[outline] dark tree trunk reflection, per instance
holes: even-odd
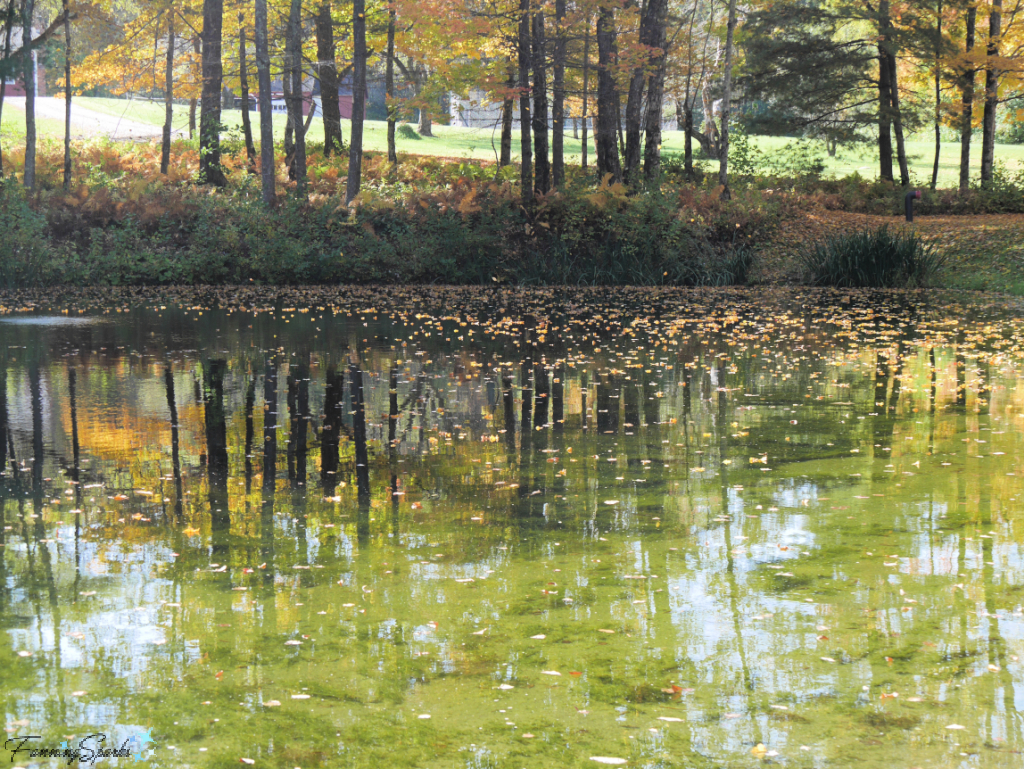
[[[262,478],[262,498],[260,523],[261,541],[261,567],[264,571],[263,580],[265,585],[273,586],[275,549],[274,542],[274,502],[276,486],[277,442],[277,367],[272,361],[268,361],[265,368],[264,379],[263,463]]]
[[[338,373],[335,367],[331,365],[326,372],[324,415],[324,421],[321,440],[321,482],[325,496],[333,496],[338,480],[340,438],[343,427],[342,413],[343,403],[344,373]]]
[[[353,435],[355,450],[358,508],[357,532],[360,542],[365,541],[369,535],[369,509],[371,500],[369,474],[364,396],[364,379],[362,369],[354,362],[350,367],[350,388],[352,396],[354,414]]]
[[[203,386],[210,510],[214,552],[221,559],[226,553],[226,539],[230,529],[230,517],[228,493],[228,462],[226,416],[224,402],[224,378],[227,362],[221,359],[209,361],[204,368]]]
[[[180,521],[183,514],[183,487],[179,447],[179,420],[176,404],[173,373],[169,365],[165,371],[165,387],[171,428],[172,471],[175,487],[175,518]]]

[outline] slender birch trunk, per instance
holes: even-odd
[[[267,0],[255,0],[254,31],[258,87],[258,107],[260,122],[261,145],[260,149],[261,165],[261,185],[262,199],[265,205],[269,206],[273,204],[276,196],[275,187],[276,185],[271,96],[271,85],[267,22],[268,16]]]
[[[353,67],[353,102],[350,137],[349,162],[346,195],[346,202],[350,203],[359,192],[361,183],[361,167],[363,148],[363,130],[366,83],[366,38],[365,0],[353,0],[353,40],[354,44]]]

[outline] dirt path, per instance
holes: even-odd
[[[89,138],[101,136],[122,140],[159,138],[163,128],[95,111],[75,104],[73,99],[72,104],[72,138]],[[41,97],[36,100],[36,117],[64,121],[65,105],[63,98]],[[25,105],[25,97],[6,97],[4,101],[5,108],[9,106],[24,113]]]

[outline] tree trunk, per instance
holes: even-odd
[[[555,42],[553,56],[553,93],[552,116],[552,180],[555,187],[562,187],[565,181],[564,160],[564,119],[566,39],[562,26],[565,15],[565,0],[555,0]]]
[[[727,27],[725,58],[724,65],[723,92],[721,122],[721,154],[719,173],[719,183],[722,187],[721,198],[728,201],[731,195],[728,183],[729,135],[729,121],[731,108],[733,40],[736,23],[736,10],[737,0],[730,0]]]
[[[502,104],[502,119],[499,167],[504,167],[511,164],[511,149],[514,102],[512,95],[516,83],[514,70],[510,57],[507,64],[507,74],[506,87],[507,91]]]
[[[165,93],[164,97],[165,107],[165,118],[162,133],[161,158],[161,174],[167,175],[169,168],[170,149],[172,132],[173,98],[173,74],[175,39],[175,12],[173,7],[168,9],[167,48],[165,63]]]
[[[635,185],[640,166],[643,95],[646,78],[646,65],[650,62],[644,61],[633,70],[628,89],[625,116],[626,127],[625,134],[625,150],[623,156],[623,174],[628,185]],[[641,7],[638,37],[639,46],[644,49],[651,45],[651,26],[652,7],[658,0],[644,0]]]
[[[261,143],[260,151],[261,165],[261,185],[262,199],[265,205],[270,206],[274,203],[276,187],[271,95],[271,82],[267,24],[268,18],[267,0],[255,0],[254,30],[256,60]]]
[[[65,46],[65,119],[63,185],[65,191],[70,190],[72,174],[72,164],[70,144],[71,136],[71,114],[72,102],[71,79],[71,35],[68,0],[63,0],[62,7],[64,18]]]
[[[583,67],[582,78],[583,84],[582,107],[581,169],[586,172],[588,165],[588,109],[590,62],[589,58],[590,38],[590,17],[588,13],[585,22],[583,57]]]
[[[941,146],[941,132],[940,128],[941,110],[941,66],[942,44],[942,17],[943,7],[942,0],[938,0],[936,17],[937,21],[935,53],[934,92],[935,99],[934,108],[934,122],[935,148],[932,175],[930,187],[933,192],[936,188],[939,169]]]
[[[959,180],[959,190],[961,194],[966,193],[969,187],[970,173],[970,153],[973,125],[973,107],[975,88],[976,68],[970,67],[963,73],[962,92],[961,117],[961,152]],[[966,42],[965,49],[969,58],[975,43],[977,7],[973,2],[967,9],[966,26]]]
[[[422,107],[418,111],[418,118],[417,131],[421,136],[428,137],[433,137],[432,130],[432,121],[428,111]],[[427,79],[428,74],[425,68],[421,66],[418,72],[417,93],[418,97]]]
[[[692,182],[694,175],[692,145],[692,140],[694,132],[693,115],[693,108],[691,103],[687,102],[684,111],[684,173],[687,180]]]
[[[596,140],[598,173],[603,177],[611,173],[612,182],[621,182],[621,171],[618,146],[616,138],[619,127],[619,96],[611,69],[617,57],[615,22],[612,8],[604,5],[599,12],[596,33],[598,48],[598,91]]]
[[[9,0],[7,10],[5,17],[5,36],[3,54],[3,61],[9,60],[11,52],[12,36],[14,23],[16,12],[15,0]],[[2,118],[3,105],[6,93],[6,89],[7,77],[0,77],[0,118]],[[0,178],[3,178],[3,151],[2,136],[0,136]]]
[[[648,88],[647,115],[645,133],[644,176],[648,182],[656,182],[660,174],[662,134],[662,116],[664,100],[664,86],[667,66],[666,35],[667,0],[650,0],[651,26],[651,45],[661,51],[651,61],[654,70],[650,77]]]
[[[27,190],[33,190],[35,184],[36,135],[35,114],[35,94],[36,90],[35,73],[35,59],[33,55],[31,32],[34,9],[34,0],[22,0],[21,13],[23,50],[22,63],[25,97],[26,144],[25,150],[23,183]]]
[[[246,148],[249,173],[255,173],[256,156],[249,109],[249,98],[248,67],[246,53],[246,40],[244,24],[244,15],[241,11],[238,16],[239,26],[239,64],[241,103],[241,113],[244,137]]]
[[[350,136],[349,163],[346,196],[346,202],[350,203],[359,192],[361,181],[361,170],[363,135],[364,109],[366,90],[366,39],[365,0],[353,0],[353,103]]]
[[[291,78],[286,53],[282,74],[281,82],[286,111],[286,121],[283,142],[283,147],[285,154],[285,164],[288,169],[289,179],[295,180],[294,153],[295,144],[294,140],[295,132],[295,125],[292,112],[293,107]]]
[[[189,138],[191,141],[194,137],[197,129],[196,120],[198,101],[194,96],[189,103]],[[197,34],[192,39],[193,53],[201,56],[202,47],[201,44],[201,35]]]
[[[343,139],[338,91],[338,79],[331,2],[324,2],[320,7],[315,23],[315,32],[318,58],[317,75],[320,82],[320,90],[324,129],[324,156],[328,157],[342,150]]]
[[[392,166],[397,166],[396,134],[397,110],[394,80],[394,58],[396,23],[396,13],[394,5],[390,5],[388,12],[387,45],[385,76],[385,91],[387,118],[387,145],[388,159]]]
[[[520,93],[521,174],[521,193],[524,205],[531,205],[534,198],[533,185],[532,143],[530,125],[530,87],[529,76],[531,43],[530,24],[530,0],[520,0],[519,10],[520,14],[518,33],[518,85]]]
[[[892,166],[891,106],[892,102],[891,91],[892,81],[889,69],[889,59],[886,48],[886,35],[888,31],[889,5],[888,0],[880,0],[879,7],[879,133],[878,143],[880,167],[880,179],[891,182],[894,180]]]
[[[994,60],[1000,55],[999,47],[1001,32],[1002,0],[992,0],[989,20],[990,26],[986,52],[987,58],[985,77],[985,105],[984,103],[980,179],[983,187],[990,186],[993,178],[994,168],[994,150],[998,99],[999,73]]]
[[[899,97],[897,65],[894,55],[891,51],[888,55],[891,90],[893,125],[897,149],[897,155],[901,176],[901,186],[906,187],[910,185],[909,170]]]
[[[222,186],[227,183],[220,162],[221,90],[223,73],[222,49],[223,0],[203,0],[202,84],[199,141],[199,178],[202,183]]]
[[[551,189],[550,166],[548,155],[548,105],[547,98],[545,36],[543,11],[537,11],[532,17],[533,45],[532,53],[533,73],[533,107],[532,126],[534,134],[535,176],[534,190],[539,193],[546,193]]]
[[[303,104],[302,77],[302,55],[301,0],[291,0],[287,31],[286,48],[286,64],[285,78],[290,80],[290,97],[288,101],[288,110],[290,121],[293,127],[294,143],[291,166],[291,170],[296,183],[296,193],[300,198],[306,195],[306,179],[307,175],[305,145],[305,134],[302,110]]]

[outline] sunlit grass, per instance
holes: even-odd
[[[500,148],[500,128],[463,128],[434,124],[434,138],[409,139],[397,138],[398,151],[416,154],[465,158],[487,161],[496,159]],[[78,97],[76,103],[91,110],[155,126],[163,125],[164,103],[140,98],[125,99]],[[827,175],[842,177],[855,172],[868,179],[876,178],[878,171],[876,148],[870,143],[840,150],[836,158],[828,158],[820,142],[817,146],[825,163]],[[930,182],[935,142],[930,134],[922,133],[910,137],[907,143],[913,184],[923,186]],[[947,186],[955,184],[958,178],[960,149],[958,142],[943,142],[940,158],[939,184]],[[366,121],[364,125],[364,148],[370,151],[386,151],[386,123],[382,121]],[[24,140],[23,114],[19,111],[5,109],[3,123],[4,138],[7,145]],[[996,159],[1011,169],[1024,168],[1024,145],[996,144]],[[795,140],[782,137],[753,136],[754,146],[763,153],[776,153]],[[680,131],[668,130],[663,135],[663,153],[683,153],[684,139]],[[582,145],[570,132],[565,135],[565,152],[568,163],[580,163]],[[174,104],[172,124],[174,129],[188,133],[188,104]],[[39,138],[62,137],[63,127],[59,121],[39,120]],[[239,132],[241,128],[241,111],[231,109],[222,111],[222,119],[229,132]],[[323,126],[320,118],[314,118],[306,138],[311,142],[323,142]],[[973,178],[977,178],[980,167],[980,137],[976,137],[972,153]],[[274,115],[274,137],[279,140],[284,136],[286,115],[279,113]],[[514,160],[518,159],[519,133],[514,130],[512,143]],[[346,141],[350,135],[351,121],[342,119],[342,130]],[[718,164],[714,161],[702,161],[707,171],[716,173]],[[258,140],[258,112],[251,113],[255,133]],[[596,152],[591,139],[589,161],[594,163]]]

